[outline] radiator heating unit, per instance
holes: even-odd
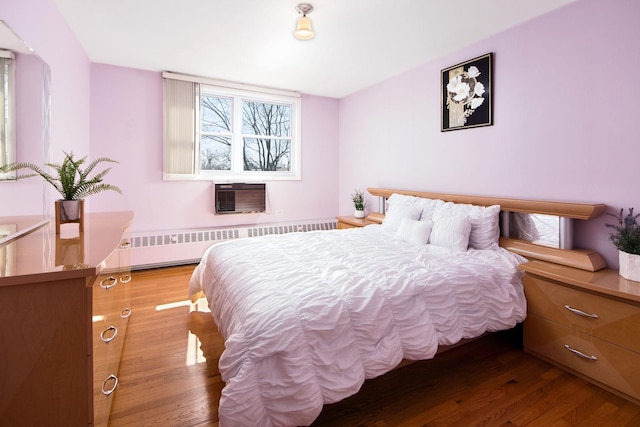
[[[293,223],[273,224],[247,225],[241,226],[175,230],[133,232],[130,235],[130,260],[132,269],[144,269],[198,263],[206,249],[214,243],[219,242],[250,237],[298,232],[306,232],[320,230],[335,230],[337,224],[335,219],[328,219]]]

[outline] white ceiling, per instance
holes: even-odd
[[[110,64],[155,71],[170,71],[236,82],[297,91],[310,94],[340,98],[555,9],[576,0],[310,0],[315,10],[308,15],[312,22],[316,37],[309,41],[296,40],[292,35],[298,14],[295,8],[299,0],[54,0],[92,62]]]

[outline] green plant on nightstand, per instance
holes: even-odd
[[[355,211],[354,216],[357,218],[364,218],[364,211],[366,203],[364,197],[364,193],[357,188],[354,193],[351,194],[351,198],[354,204]]]
[[[614,245],[619,251],[619,263],[620,269],[619,274],[623,277],[630,280],[640,281],[640,226],[637,221],[640,214],[633,214],[633,208],[629,208],[629,212],[625,217],[623,208],[617,215],[609,213],[607,214],[617,219],[617,224],[604,224],[608,227],[614,229],[609,238]]]

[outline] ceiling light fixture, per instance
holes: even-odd
[[[297,39],[304,40],[308,40],[312,39],[315,35],[312,28],[310,19],[306,17],[307,14],[313,11],[313,6],[308,3],[301,3],[297,5],[296,10],[302,15],[297,21],[296,31],[295,29],[294,35]]]

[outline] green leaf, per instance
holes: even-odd
[[[112,168],[108,168],[96,174],[91,178],[89,176],[98,164],[105,162],[118,163],[118,162],[107,157],[101,157],[94,160],[84,170],[82,167],[86,161],[86,156],[76,161],[72,152],[64,152],[65,156],[62,163],[47,163],[45,165],[53,169],[54,173],[50,174],[36,164],[25,162],[9,164],[0,167],[0,172],[5,172],[18,171],[24,169],[29,169],[34,173],[19,174],[14,178],[8,179],[21,179],[39,176],[54,187],[61,195],[66,200],[79,200],[91,195],[99,193],[103,191],[115,191],[122,194],[122,191],[116,186],[104,183],[103,179]]]

